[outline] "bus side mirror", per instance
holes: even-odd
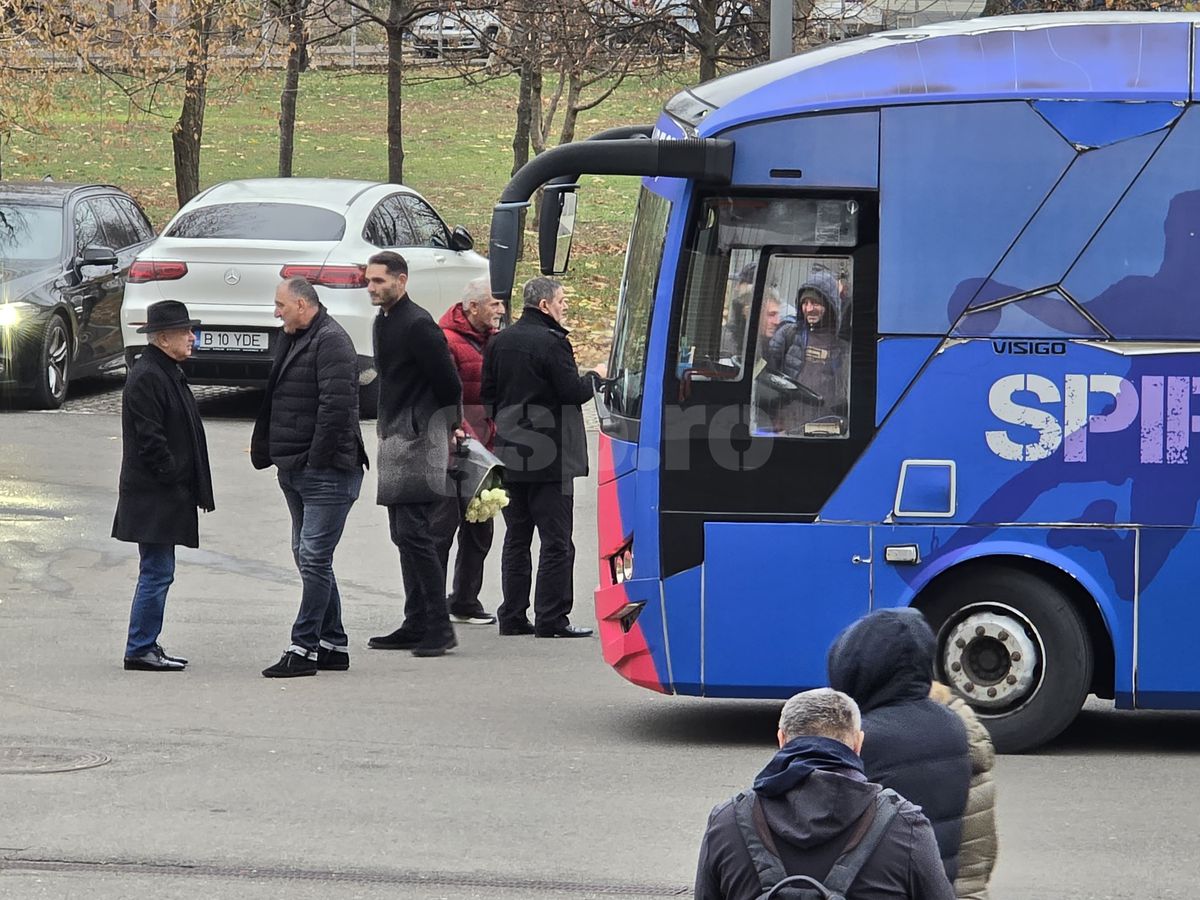
[[[512,295],[521,237],[521,212],[529,206],[528,202],[501,202],[494,207],[489,240],[489,272],[492,296],[504,301],[507,309]]]
[[[562,275],[567,271],[573,235],[578,197],[576,191],[579,184],[549,184],[543,190],[542,210],[539,227],[539,248],[540,270],[543,275]]]

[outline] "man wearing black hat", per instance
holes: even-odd
[[[179,364],[190,356],[195,339],[193,329],[201,323],[190,318],[185,304],[171,300],[154,303],[147,310],[147,323],[137,330],[147,335],[150,343],[128,373],[123,396],[122,423],[123,451],[119,482],[119,496],[112,535],[119,540],[138,543],[140,561],[139,576],[132,603],[124,669],[142,671],[181,671],[188,660],[167,655],[158,642],[168,590],[175,576],[175,546],[198,547],[198,508],[211,512],[215,507],[205,434],[197,406]]]

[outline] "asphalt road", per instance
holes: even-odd
[[[201,521],[202,549],[181,552],[162,642],[193,661],[182,675],[123,672],[123,637],[136,569],[136,548],[109,539],[120,447],[119,379],[80,385],[63,413],[0,413],[0,898],[179,898],[493,898],[666,897],[685,893],[693,875],[696,846],[710,806],[746,785],[770,755],[778,704],[661,697],[626,684],[602,662],[597,642],[499,638],[491,628],[462,627],[458,652],[439,660],[365,649],[366,637],[395,628],[401,607],[397,558],[369,475],[336,558],[352,646],[352,669],[296,681],[263,680],[258,672],[283,652],[298,599],[285,507],[271,474],[253,471],[248,462],[249,422],[259,397],[252,391],[204,391],[203,404],[216,478],[218,510]],[[1001,852],[992,898],[1191,898],[1200,893],[1193,799],[1200,788],[1200,716],[1119,713],[1095,702],[1063,737],[1038,755],[1003,757],[998,764]],[[577,622],[592,619],[587,586],[594,582],[594,493],[585,487],[578,498]],[[498,565],[490,567],[484,593],[489,606],[498,602]]]

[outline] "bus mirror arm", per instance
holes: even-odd
[[[687,178],[706,184],[727,185],[732,179],[735,142],[725,139],[652,139],[633,137],[596,141],[585,141],[557,146],[539,155],[518,170],[504,190],[493,212],[489,256],[492,295],[508,304],[511,299],[521,235],[521,215],[537,188],[554,178],[569,175],[574,179],[581,173]]]
[[[542,275],[553,276],[565,274],[568,268],[570,251],[574,228],[576,199],[575,195],[579,187],[580,172],[558,176],[549,180],[543,188],[539,220],[539,267]],[[588,137],[586,141],[606,141],[630,139],[650,139],[654,127],[650,125],[611,127]]]

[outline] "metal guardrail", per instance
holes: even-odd
[[[353,45],[317,45],[309,49],[309,68],[383,69],[387,65],[388,49],[386,44]],[[31,49],[15,53],[10,46],[7,50],[6,68],[33,71],[82,71],[87,67],[82,57],[40,49]],[[261,50],[227,47],[217,51],[218,58],[228,61],[241,61],[250,68],[281,69],[287,66],[286,54],[278,51],[265,52]],[[129,69],[128,57],[89,52],[88,59],[98,64],[116,70]],[[161,60],[163,69],[179,68],[182,64],[178,56],[160,51],[146,51],[141,54],[142,65],[147,60]],[[437,58],[426,58],[409,45],[404,50],[405,65],[437,65],[445,60]],[[453,53],[449,58],[459,64],[470,59],[461,53]]]

